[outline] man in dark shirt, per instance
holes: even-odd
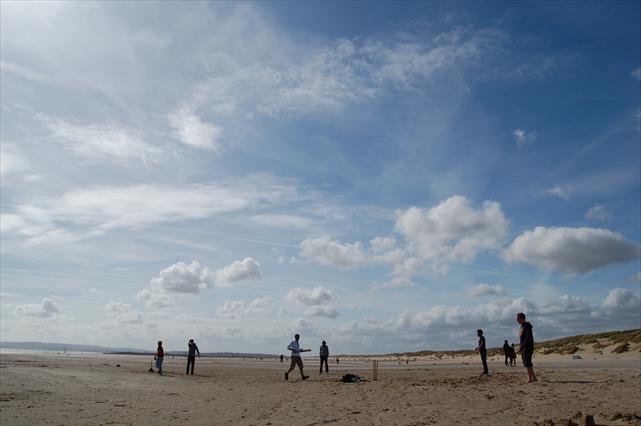
[[[512,362],[511,361],[511,348],[507,340],[504,341],[503,350],[505,361],[505,365],[508,366],[508,361]]]
[[[517,314],[517,321],[520,325],[519,335],[520,337],[520,351],[523,363],[528,372],[528,383],[538,381],[533,370],[532,358],[534,350],[533,329],[531,323],[527,322],[525,314],[521,312]]]
[[[479,352],[483,366],[483,373],[481,374],[487,375],[488,373],[487,358],[486,341],[482,330],[478,328],[477,333],[478,338],[479,336],[478,346],[476,349],[477,352]]]
[[[195,358],[197,352],[199,358],[200,356],[199,350],[193,339],[190,339],[188,343],[188,360],[187,365],[186,374],[190,374],[190,371],[192,376],[194,374]]]
[[[319,374],[322,374],[323,364],[325,364],[325,370],[327,374],[328,372],[328,365],[329,349],[326,343],[326,341],[322,341],[322,345],[321,345],[319,350],[320,362],[320,370]]]

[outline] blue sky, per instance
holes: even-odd
[[[1,32],[1,338],[148,347],[161,338],[169,349],[181,349],[193,337],[205,351],[282,352],[294,332],[302,333],[304,346],[317,347],[324,338],[335,353],[371,353],[475,346],[475,329],[484,328],[490,345],[516,339],[515,313],[526,311],[540,339],[593,331],[640,327],[640,216],[641,13],[639,2],[577,3],[433,2],[63,3],[2,2]]]

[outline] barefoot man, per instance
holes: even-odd
[[[523,363],[528,372],[528,383],[538,381],[533,370],[532,358],[534,349],[533,332],[533,327],[531,323],[527,322],[525,314],[521,312],[517,314],[517,321],[520,325],[519,336],[520,334],[520,351]]]
[[[301,356],[301,352],[308,352],[312,349],[301,349],[299,343],[300,335],[295,333],[295,339],[288,345],[287,349],[291,351],[291,362],[289,370],[285,374],[285,380],[288,380],[288,376],[291,371],[298,365],[302,379],[305,380],[309,378],[309,376],[305,376],[303,372],[303,364]]]

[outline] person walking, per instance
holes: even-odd
[[[536,382],[537,379],[533,369],[532,359],[534,350],[533,329],[532,324],[526,321],[526,317],[524,313],[521,312],[517,314],[517,321],[520,325],[519,335],[520,337],[520,346],[519,351],[521,355],[523,363],[527,370],[528,374],[528,383]]]
[[[309,376],[304,375],[303,368],[303,364],[301,356],[301,352],[308,352],[312,349],[304,349],[300,347],[299,343],[300,335],[295,333],[294,339],[286,348],[291,351],[291,362],[289,370],[285,374],[285,380],[288,380],[289,373],[297,366],[298,366],[303,381],[309,378]]]
[[[188,343],[188,358],[186,370],[186,375],[190,374],[190,372],[192,376],[194,374],[194,370],[196,353],[198,354],[198,357],[200,357],[200,353],[198,348],[196,344],[193,339],[190,339]]]
[[[502,348],[505,360],[505,365],[508,366],[509,361],[511,364],[511,348],[508,342],[508,340],[505,340]]]
[[[158,370],[158,374],[161,375],[163,374],[162,366],[164,359],[164,350],[162,345],[162,341],[158,341],[157,345],[157,349],[155,354],[154,357],[155,363]]]
[[[328,372],[328,365],[329,349],[326,343],[326,341],[322,341],[322,345],[321,345],[319,350],[320,362],[320,369],[319,374],[322,374],[323,362],[325,365],[325,369],[327,374]]]
[[[477,333],[478,338],[479,336],[478,346],[476,350],[480,355],[483,367],[483,375],[488,375],[487,354],[486,345],[486,341],[482,330],[478,328]]]

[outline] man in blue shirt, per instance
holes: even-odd
[[[528,383],[537,381],[533,368],[532,359],[534,350],[533,331],[532,332],[533,327],[531,323],[527,322],[525,314],[521,312],[517,314],[517,321],[520,325],[519,335],[520,337],[520,351],[523,363],[528,372]]]

